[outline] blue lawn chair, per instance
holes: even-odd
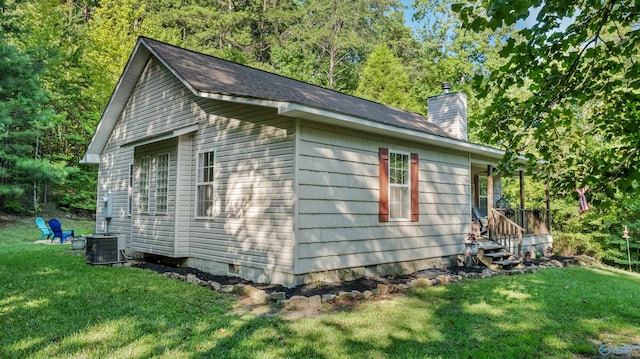
[[[35,221],[35,222],[39,229],[42,233],[40,240],[44,239],[45,238],[49,239],[48,238],[53,235],[53,233],[50,228],[46,225],[45,221],[40,217],[37,217]]]
[[[64,243],[65,239],[69,237],[74,238],[74,230],[72,229],[63,231],[61,225],[60,221],[57,219],[50,219],[49,221],[49,225],[54,235],[53,234],[52,242],[53,242],[55,238],[60,238],[60,244]]]

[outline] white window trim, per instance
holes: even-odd
[[[129,168],[128,184],[127,211],[127,215],[131,217],[133,210],[133,205],[134,203],[133,198],[135,182],[135,170],[134,163],[130,163],[128,168]]]
[[[196,187],[194,192],[195,194],[195,201],[194,215],[195,219],[212,219],[216,218],[215,203],[216,183],[215,179],[217,171],[216,172],[217,156],[217,149],[205,149],[197,152],[196,161],[195,175]],[[198,189],[200,185],[205,185],[207,184],[211,184],[213,193],[213,197],[212,201],[213,208],[211,216],[203,216],[198,214],[199,210],[199,189]],[[214,173],[213,176],[213,181],[209,182],[204,182],[200,181],[200,159],[202,154],[213,152],[214,159],[213,162]]]
[[[388,183],[389,205],[389,221],[411,221],[411,156],[410,152],[388,149],[388,156],[389,156],[387,172],[389,177]],[[391,160],[393,154],[403,155],[407,155],[407,180],[406,184],[393,184],[391,178],[391,172],[392,158]],[[392,203],[392,188],[395,187],[405,188],[407,194],[405,202],[405,212],[407,213],[407,217],[394,217],[394,213]]]

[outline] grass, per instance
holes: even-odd
[[[238,311],[236,298],[134,268],[112,268],[86,265],[83,254],[71,250],[69,246],[32,244],[40,235],[32,221],[21,220],[10,226],[0,227],[0,358],[496,358],[596,358],[601,344],[606,343],[613,347],[625,345],[640,345],[640,278],[618,271],[594,267],[543,270],[534,275],[504,276],[415,290],[410,295],[365,303],[314,317],[289,321],[263,311]],[[64,220],[63,225],[85,234],[91,232],[92,223]]]

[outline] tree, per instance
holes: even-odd
[[[403,66],[398,58],[394,56],[390,49],[385,45],[381,45],[374,50],[365,64],[359,79],[358,87],[354,95],[399,108],[409,110],[414,110],[418,107],[411,95],[411,84],[407,73],[407,69]]]
[[[380,1],[372,2],[360,0],[349,1],[331,0],[305,0],[302,5],[305,15],[299,23],[291,26],[289,32],[290,40],[302,43],[311,48],[306,52],[315,57],[319,71],[312,77],[311,82],[344,92],[352,92],[357,85],[356,76],[356,66],[368,51],[371,44],[377,40],[378,30],[375,25],[377,19],[400,6],[394,1]]]
[[[456,91],[467,93],[470,137],[473,141],[480,141],[477,134],[483,124],[478,123],[481,118],[482,109],[488,105],[491,99],[490,95],[483,99],[479,99],[472,84],[473,78],[477,75],[483,76],[496,70],[505,60],[500,58],[499,53],[506,38],[518,36],[511,26],[507,26],[498,30],[486,29],[476,32],[471,31],[463,26],[459,15],[452,10],[452,5],[458,2],[457,0],[414,0],[415,13],[414,20],[422,46],[420,54],[421,62],[414,90],[420,102],[426,106],[428,97],[441,93],[440,85],[444,82],[451,82]]]
[[[54,163],[40,157],[38,147],[42,138],[42,133],[48,128],[54,113],[46,108],[48,94],[41,86],[38,77],[42,70],[41,64],[32,62],[30,58],[16,47],[8,43],[6,38],[0,36],[0,198],[0,202],[4,210],[21,211],[24,201],[24,194],[29,187],[34,189],[34,207],[37,207],[37,184],[46,181],[55,183],[62,181],[68,173],[64,163]]]
[[[484,1],[482,5],[462,4],[455,6],[468,29],[478,31],[501,29],[534,16],[538,22],[519,31],[524,40],[510,39],[500,54],[507,62],[496,71],[491,73],[488,81],[477,81],[477,90],[483,93],[495,92],[493,103],[485,111],[483,138],[491,143],[503,146],[507,151],[502,167],[507,170],[511,167],[512,159],[518,154],[526,155],[532,167],[539,158],[550,163],[550,174],[553,190],[570,192],[576,187],[591,187],[590,193],[601,193],[595,200],[612,200],[617,191],[633,191],[640,186],[640,109],[638,105],[640,98],[640,43],[638,25],[640,18],[639,4],[634,0],[589,0],[577,2],[529,0],[515,2],[502,0]]]

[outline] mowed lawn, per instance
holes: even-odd
[[[454,284],[414,290],[411,294],[366,302],[352,307],[333,309],[312,317],[292,320],[264,308],[246,308],[231,295],[225,295],[137,268],[88,266],[81,251],[72,251],[70,245],[39,245],[31,243],[41,236],[30,218],[0,228],[0,358],[599,358],[599,348],[611,351],[627,345],[640,345],[640,277],[623,272],[595,267],[577,267],[541,270],[536,274],[469,280]],[[74,227],[78,233],[91,233],[92,222],[63,220],[64,228]],[[631,355],[640,358],[640,350],[632,350]]]

